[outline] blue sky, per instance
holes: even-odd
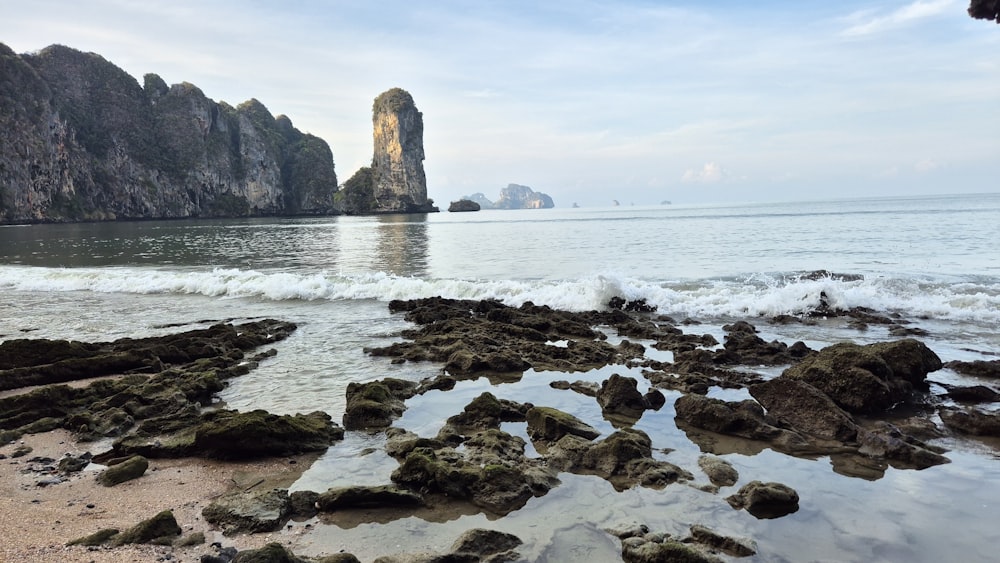
[[[170,84],[186,81],[199,86],[208,97],[235,105],[256,97],[276,115],[287,114],[298,128],[329,141],[341,183],[372,158],[371,101],[381,92],[396,85],[410,91],[424,116],[428,192],[440,204],[477,191],[494,199],[507,183],[520,183],[550,194],[558,205],[607,205],[612,199],[639,204],[764,201],[1000,191],[1000,25],[967,17],[967,0],[906,0],[819,2],[479,1],[468,0],[351,2],[304,0],[277,2],[222,0],[155,2],[121,0],[5,2],[0,11],[0,41],[22,54],[56,43],[100,54],[141,81],[143,74],[154,71]]]

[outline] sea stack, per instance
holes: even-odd
[[[373,127],[374,153],[371,166],[360,169],[344,186],[341,203],[344,212],[355,214],[416,213],[437,212],[438,208],[433,205],[433,200],[427,198],[427,189],[423,163],[424,158],[422,113],[418,111],[410,94],[403,89],[393,88],[377,96],[373,105]]]
[[[427,188],[423,162],[425,156],[423,142],[423,125],[422,114],[418,111],[410,94],[399,88],[393,88],[379,95],[374,101],[373,110],[374,142],[373,170],[375,212],[428,212]]]

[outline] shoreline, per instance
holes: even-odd
[[[830,457],[835,474],[876,482],[889,470],[919,470],[950,462],[937,439],[976,430],[963,418],[976,410],[940,404],[941,398],[975,392],[990,402],[989,390],[947,385],[945,395],[928,387],[927,373],[943,368],[939,357],[916,339],[887,336],[884,342],[862,345],[844,343],[814,350],[802,343],[765,342],[747,320],[723,325],[724,344],[709,334],[685,333],[641,302],[622,302],[601,311],[574,313],[528,304],[514,308],[495,302],[430,298],[388,303],[416,327],[396,336],[390,345],[364,351],[389,363],[426,362],[443,367],[437,376],[415,381],[387,377],[348,385],[342,428],[323,413],[275,416],[259,411],[235,414],[211,400],[228,379],[243,376],[277,351],[261,349],[295,331],[295,325],[269,319],[236,326],[221,325],[158,337],[91,344],[27,340],[5,347],[2,369],[8,387],[53,376],[51,383],[22,391],[77,405],[41,426],[9,397],[0,397],[4,436],[24,435],[0,447],[3,487],[0,558],[73,561],[192,560],[214,552],[213,542],[242,551],[275,543],[319,559],[349,552],[372,556],[386,547],[362,530],[338,535],[331,526],[322,537],[310,532],[343,519],[378,524],[378,510],[393,511],[392,520],[416,517],[455,502],[454,515],[482,515],[474,522],[498,521],[578,476],[595,477],[619,493],[632,489],[637,496],[668,489],[667,497],[698,497],[699,507],[731,506],[742,520],[676,521],[664,530],[616,529],[622,514],[605,516],[591,538],[618,537],[624,562],[633,548],[667,549],[693,545],[708,560],[724,548],[706,542],[741,543],[701,526],[715,523],[721,533],[747,534],[756,520],[784,517],[799,511],[799,493],[775,479],[774,471],[734,467],[723,457],[748,444],[794,458]],[[288,492],[291,485],[338,441],[346,431],[384,434],[384,463],[394,468],[385,485],[350,487],[349,501],[329,496],[334,489]],[[110,452],[89,451],[101,460],[141,455],[149,459],[149,469],[139,478],[110,487],[98,485],[93,467],[43,487],[50,473],[21,470],[55,463],[66,454],[77,455],[116,436]],[[65,547],[66,543],[108,528],[124,530],[169,508],[182,529],[172,546]],[[283,489],[287,510],[267,531],[239,530],[203,511],[222,497],[255,497]],[[465,385],[496,373],[521,374],[506,383],[517,383],[529,370],[567,377],[587,373],[588,382],[550,381],[551,397],[529,392],[516,398],[498,388]],[[418,436],[402,418],[410,399],[429,392],[435,408],[444,426]],[[815,313],[848,325],[859,322],[906,328],[908,321],[880,316],[870,310],[838,311],[825,306]],[[890,418],[899,401],[940,412],[945,424],[933,423],[926,414],[899,421]],[[657,418],[683,431],[688,451],[675,456],[662,430],[647,425]],[[755,510],[753,496],[762,494],[782,497],[778,512]],[[736,389],[745,394],[733,402],[707,396],[709,388]],[[791,366],[767,379],[746,366]],[[535,553],[559,544],[528,533]],[[585,411],[550,408],[568,401],[590,405]],[[656,361],[648,347],[671,353],[671,361]],[[96,366],[105,370],[103,379],[81,378]],[[891,394],[857,385],[881,381]],[[465,387],[458,402],[440,394]],[[188,535],[201,533],[204,541],[185,546]],[[78,443],[66,427],[94,441]],[[983,362],[984,373],[995,372],[998,362]],[[807,317],[781,319],[780,323],[809,322]],[[21,445],[31,449],[24,456],[12,457]],[[809,496],[810,484],[794,485]],[[128,410],[127,425],[117,415]]]
[[[198,560],[214,541],[241,550],[258,548],[275,541],[286,543],[288,536],[280,532],[226,536],[205,521],[200,511],[209,503],[234,488],[236,483],[252,483],[263,477],[277,477],[290,483],[302,473],[317,456],[312,454],[257,461],[225,462],[198,458],[154,459],[142,478],[106,487],[96,481],[98,470],[89,468],[69,475],[64,482],[42,486],[37,484],[52,474],[23,470],[48,464],[29,462],[39,456],[57,460],[67,453],[78,454],[87,451],[86,444],[76,443],[68,431],[60,429],[38,434],[30,434],[0,448],[0,483],[0,559],[4,561],[92,561],[99,563],[158,559],[169,553],[178,561]],[[138,544],[111,548],[107,547],[65,546],[68,542],[106,528],[127,529],[141,520],[171,509],[183,531],[182,537],[198,532],[205,534],[205,544],[185,547],[172,547]],[[22,445],[32,448],[31,453],[12,459],[11,454]]]

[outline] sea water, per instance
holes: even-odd
[[[700,206],[688,205],[446,213],[405,216],[155,221],[0,227],[0,339],[27,337],[96,340],[163,334],[223,321],[270,317],[296,322],[300,329],[276,347],[278,355],[232,383],[221,395],[231,409],[263,408],[280,414],[324,410],[337,420],[344,412],[346,384],[392,376],[417,380],[440,373],[438,364],[396,364],[364,354],[363,348],[393,343],[408,323],[387,311],[388,300],[436,296],[538,304],[576,311],[602,308],[612,296],[643,300],[681,322],[685,332],[722,334],[721,325],[739,318],[754,323],[765,340],[802,341],[815,349],[841,340],[865,343],[891,339],[883,326],[860,331],[836,322],[771,324],[769,318],[812,310],[824,299],[833,307],[865,307],[906,318],[929,333],[921,339],[945,361],[995,359],[1000,350],[1000,194]],[[681,536],[694,523],[757,539],[761,561],[990,561],[1000,536],[994,521],[1000,510],[1000,460],[994,444],[968,439],[945,440],[952,463],[921,471],[889,469],[883,479],[867,481],[833,473],[828,459],[796,459],[765,449],[724,454],[742,473],[737,487],[754,479],[783,482],[800,491],[801,511],[778,520],[760,520],[733,510],[721,499],[735,490],[712,495],[683,485],[618,492],[599,478],[561,474],[562,485],[518,511],[493,522],[480,513],[319,526],[296,542],[303,554],[349,550],[366,559],[393,552],[445,548],[464,529],[486,526],[513,532],[526,541],[521,553],[535,561],[607,561],[620,548],[600,529],[632,521]],[[592,398],[547,387],[555,379],[602,381],[612,373],[643,377],[619,365],[583,374],[533,373],[515,381],[469,380],[447,393],[434,392],[412,399],[399,425],[431,437],[445,420],[485,390],[503,398],[562,408],[611,433]],[[308,470],[293,488],[317,490],[340,484],[384,484],[396,463],[379,451],[383,436],[351,432]],[[647,413],[637,424],[672,461],[696,474],[699,449],[673,424],[672,393],[665,409]],[[930,375],[940,382],[963,383],[958,375],[945,370]],[[524,436],[523,424],[505,426],[506,431]]]

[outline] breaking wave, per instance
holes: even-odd
[[[698,316],[773,316],[806,312],[818,307],[822,294],[830,306],[837,308],[867,307],[875,310],[897,312],[905,316],[979,322],[1000,322],[1000,279],[981,277],[962,279],[900,278],[871,276],[857,279],[764,274],[690,281],[651,281],[610,273],[569,280],[503,280],[423,279],[378,273],[344,275],[327,272],[304,273],[242,269],[178,270],[151,268],[50,268],[19,266],[0,266],[0,287],[3,291],[132,293],[137,294],[186,294],[225,298],[253,298],[271,300],[344,300],[367,299],[384,301],[438,296],[463,299],[496,299],[515,306],[528,302],[574,311],[600,309],[615,295],[630,300],[644,300],[664,314]]]

